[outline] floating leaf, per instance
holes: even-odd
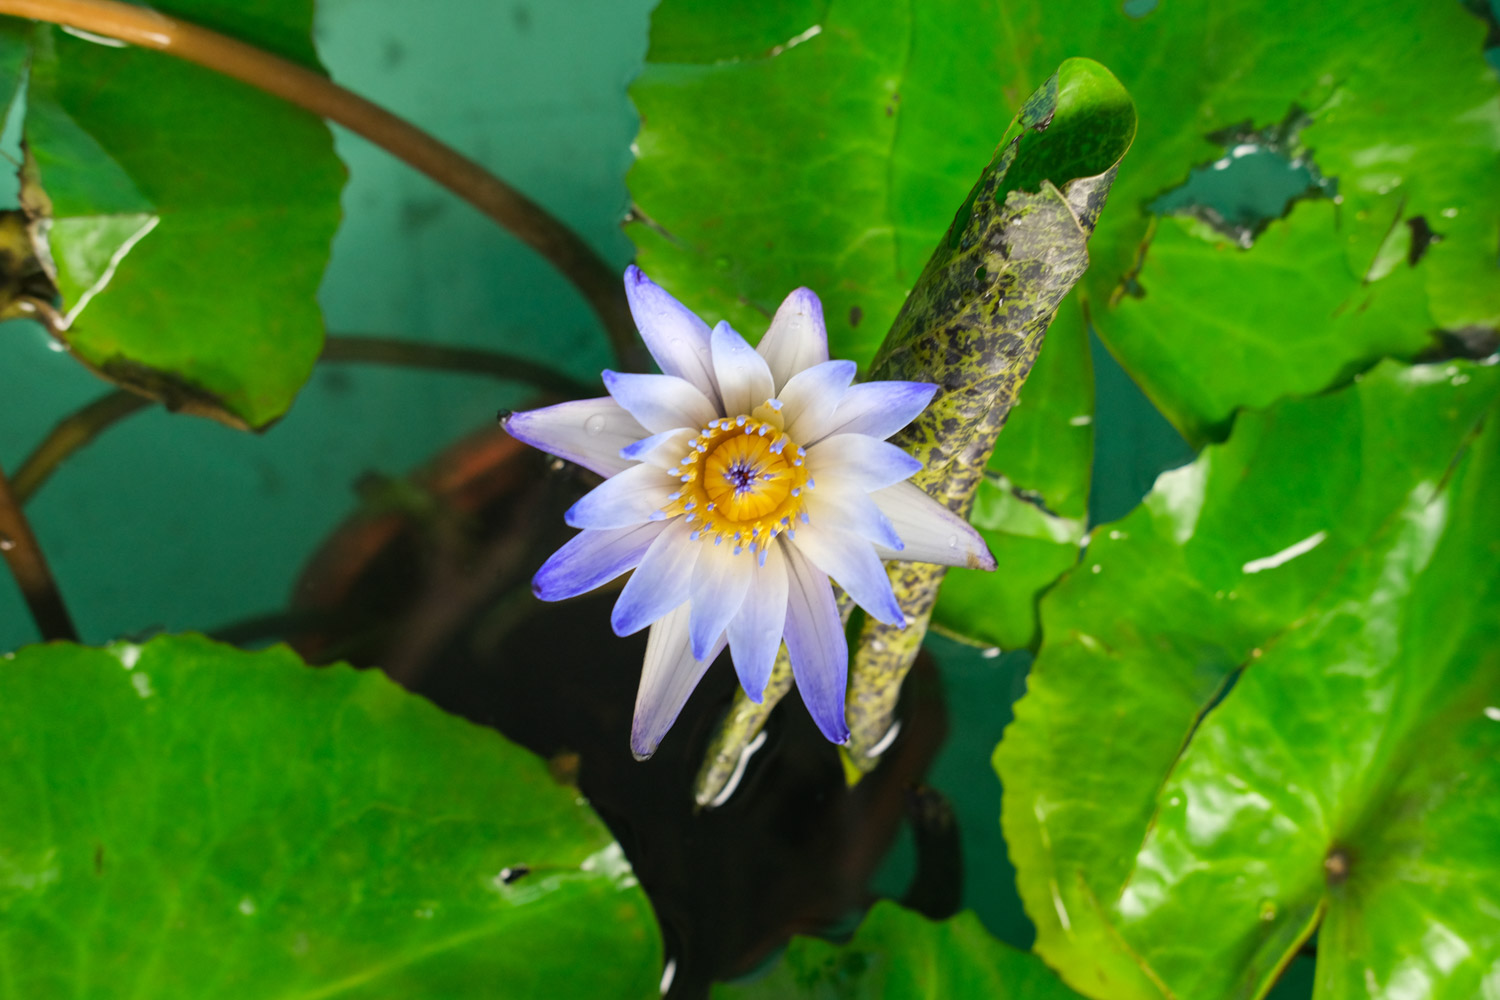
[[[1481,57],[1485,26],[1452,1],[1400,0],[1379,7],[1254,0],[1158,5],[1145,13],[1094,0],[941,0],[899,8],[798,0],[759,5],[752,33],[730,29],[739,12],[693,0],[668,0],[656,14],[649,70],[632,91],[645,120],[630,186],[646,220],[631,227],[644,267],[699,305],[754,332],[787,289],[804,283],[824,294],[835,348],[861,359],[878,343],[969,181],[969,173],[1011,109],[1063,58],[1085,55],[1110,67],[1137,101],[1143,126],[1096,237],[1084,288],[1101,337],[1158,406],[1196,443],[1223,435],[1233,409],[1327,386],[1387,354],[1411,356],[1430,344],[1430,329],[1500,325],[1500,278],[1494,235],[1499,224],[1500,85]],[[1145,274],[1132,278],[1152,224],[1148,207],[1183,184],[1195,167],[1236,163],[1242,154],[1270,145],[1317,167],[1339,192],[1339,220],[1304,203],[1282,225],[1285,244],[1318,249],[1288,273],[1266,264],[1283,256],[1177,239],[1175,221],[1158,229],[1173,245],[1145,247]],[[1390,233],[1419,223],[1440,237],[1369,289],[1364,283]],[[1175,275],[1199,270],[1156,266],[1157,251],[1209,266],[1214,279],[1175,288]],[[1372,300],[1415,323],[1392,336],[1394,324],[1355,315]],[[1197,393],[1164,358],[1207,358],[1193,370],[1210,385]],[[1321,286],[1315,309],[1284,289],[1286,281]],[[1318,386],[1295,360],[1306,351],[1320,354]]]
[[[0,961],[7,995],[33,997],[433,997],[656,997],[661,952],[650,908],[606,830],[574,790],[556,784],[541,761],[484,729],[446,715],[372,671],[307,668],[284,647],[252,655],[190,635],[98,650],[63,644],[28,647],[0,664],[0,930]]]
[[[340,217],[339,196],[345,174],[323,121],[229,78],[158,52],[86,41],[45,25],[36,28],[24,137],[32,160],[22,201],[51,220],[41,226],[61,297],[65,329],[58,332],[80,359],[109,378],[183,408],[238,425],[262,428],[285,412],[321,351],[323,331],[316,295]],[[155,8],[209,26],[309,66],[318,66],[310,39],[313,5],[309,0],[178,0]]]
[[[1319,998],[1397,993],[1420,980],[1425,997],[1473,997],[1500,976],[1500,855],[1492,849],[1500,811],[1500,572],[1500,368],[1462,363],[1407,368],[1387,362],[1346,390],[1244,414],[1227,442],[1164,477],[1135,513],[1095,532],[1082,564],[1043,600],[1044,644],[995,760],[1004,786],[1003,823],[1026,909],[1038,928],[1037,950],[1077,988],[1099,998],[1260,996],[1316,929]]]
[[[887,900],[873,906],[852,941],[842,946],[811,938],[797,938],[771,973],[751,982],[715,987],[715,1000],[756,1000],[760,998],[832,998],[893,1000],[984,997],[993,1000],[1066,1000],[1077,997],[1037,958],[997,941],[970,911],[937,923]]]

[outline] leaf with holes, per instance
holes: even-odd
[[[423,998],[656,996],[661,947],[649,905],[607,831],[574,790],[556,784],[541,761],[490,732],[445,714],[373,671],[306,667],[284,647],[252,655],[190,635],[99,650],[58,643],[26,648],[0,663],[0,945],[0,992],[13,997],[384,997]]]
[[[1002,1000],[1077,1000],[1078,994],[1067,988],[1039,959],[995,940],[969,911],[938,923],[884,900],[871,909],[852,941],[842,946],[811,938],[796,938],[771,973],[748,983],[716,986],[714,1000],[787,1000],[837,997],[852,1000],[907,1000],[911,998],[986,998]]]
[[[25,135],[29,156],[22,202],[51,222],[44,228],[50,266],[61,297],[62,337],[79,359],[112,380],[163,399],[171,406],[247,427],[263,428],[286,411],[322,349],[323,327],[316,296],[340,214],[339,197],[345,174],[323,121],[237,81],[158,52],[88,42],[45,25],[33,34]],[[177,0],[154,8],[221,31],[309,66],[319,66],[310,40],[313,6],[310,0]]]
[[[1262,996],[1309,936],[1317,930],[1319,1000],[1411,991],[1438,998],[1473,998],[1500,981],[1500,856],[1493,848],[1500,811],[1500,527],[1500,368],[1460,363],[1412,367],[1385,363],[1346,390],[1242,415],[1227,443],[1208,448],[1194,464],[1164,475],[1137,511],[1094,536],[1081,565],[1042,602],[1045,642],[995,759],[1005,790],[1002,821],[1040,953],[1075,987],[1098,998]]]
[[[1031,88],[1065,57],[1088,56],[1109,67],[1137,101],[1142,126],[1090,248],[1092,266],[1082,285],[1101,337],[1158,406],[1196,443],[1222,436],[1233,409],[1308,390],[1314,373],[1298,368],[1298,356],[1317,352],[1320,389],[1388,354],[1410,357],[1433,343],[1428,331],[1500,325],[1499,187],[1491,182],[1500,163],[1500,84],[1481,56],[1485,26],[1455,2],[1397,0],[1381,5],[1252,0],[1156,5],[1141,17],[1098,0],[940,0],[896,9],[828,0],[778,0],[741,25],[736,10],[695,0],[666,0],[656,14],[649,68],[632,90],[644,120],[631,186],[643,219],[630,227],[645,268],[715,317],[757,330],[788,288],[804,283],[824,294],[835,352],[863,360],[880,340],[1001,127]],[[1331,184],[1304,183],[1313,195],[1336,188],[1340,202],[1336,226],[1325,211],[1294,210],[1283,225],[1286,245],[1316,245],[1317,253],[1281,272],[1214,233],[1197,247],[1175,238],[1159,268],[1148,244],[1143,274],[1134,273],[1151,225],[1150,206],[1192,210],[1194,195],[1178,191],[1195,167],[1236,171],[1264,148],[1315,168]],[[1348,318],[1373,300],[1413,321],[1393,339],[1388,324]],[[1158,372],[1159,359],[1194,356],[1203,393],[1186,386],[1175,364]],[[1315,309],[1282,286],[1321,285]],[[1376,279],[1405,238],[1408,253],[1386,277]],[[1174,279],[1199,268],[1214,275],[1182,288]]]

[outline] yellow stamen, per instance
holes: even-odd
[[[765,544],[782,532],[793,532],[803,516],[803,494],[811,487],[805,463],[805,451],[784,434],[779,407],[770,401],[755,409],[755,415],[715,419],[688,443],[688,450],[675,469],[684,486],[661,512],[666,518],[684,515],[696,526],[695,537],[713,538],[715,545],[731,539],[737,552],[746,547],[763,552]]]

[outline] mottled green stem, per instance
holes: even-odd
[[[1087,270],[1087,243],[1135,129],[1135,108],[1119,82],[1096,62],[1069,59],[1026,103],[928,263],[871,366],[869,379],[933,382],[941,387],[928,410],[892,440],[923,462],[912,481],[955,512],[967,516],[994,445],[1036,357],[1059,304]],[[852,661],[846,705],[852,737],[844,750],[845,769],[852,782],[879,764],[877,749],[890,731],[900,687],[925,637],[945,568],[927,564],[893,562],[887,568],[909,624],[901,630],[866,619]],[[736,709],[715,739],[695,792],[700,802],[711,799],[769,713],[770,697],[753,712]]]

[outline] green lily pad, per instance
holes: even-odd
[[[1094,451],[1095,386],[1087,323],[1082,318],[1077,294],[1070,294],[1062,303],[1044,341],[1041,350],[998,439],[987,467],[1023,489],[1038,495],[1049,511],[1066,518],[1081,518],[1087,513]]]
[[[970,518],[996,557],[997,567],[992,573],[963,568],[950,568],[943,580],[940,600],[934,612],[934,626],[964,640],[1011,649],[1032,647],[1038,639],[1037,603],[1040,594],[1078,561],[1085,528],[1083,520],[1063,518],[1042,509],[1036,502],[1017,495],[1016,488],[1005,480],[987,478],[979,484]]]
[[[1400,0],[1379,7],[1254,0],[1159,5],[1141,16],[1097,0],[947,0],[895,8],[789,0],[759,5],[751,27],[734,29],[739,10],[691,0],[666,0],[655,16],[648,70],[631,91],[643,115],[639,161],[629,180],[643,219],[630,227],[643,267],[710,314],[756,332],[787,289],[805,283],[824,295],[834,351],[863,362],[883,335],[1008,115],[1063,58],[1083,55],[1110,67],[1138,103],[1141,129],[1090,247],[1092,263],[1082,289],[1101,337],[1158,406],[1196,444],[1224,436],[1226,412],[1284,396],[1326,387],[1388,354],[1410,357],[1428,346],[1430,329],[1500,324],[1500,274],[1493,237],[1499,224],[1500,84],[1481,56],[1485,26],[1455,2]],[[1338,224],[1303,205],[1284,222],[1283,248],[1246,253],[1233,246],[1187,246],[1166,223],[1170,247],[1145,246],[1146,274],[1132,279],[1152,222],[1148,207],[1185,182],[1194,167],[1236,160],[1245,132],[1275,131],[1289,156],[1311,159],[1338,186]],[[1420,220],[1439,236],[1413,264],[1403,262],[1367,293],[1365,282],[1390,234]],[[1393,324],[1355,314],[1371,295],[1415,324],[1393,335]],[[1201,392],[1160,359],[1200,358]],[[1273,267],[1291,246],[1314,250],[1289,271]],[[1283,286],[1319,285],[1316,309]],[[1314,374],[1296,363],[1307,352],[1321,357]],[[1191,251],[1199,268],[1165,266]],[[1174,285],[1177,274],[1196,275],[1192,285]]]
[[[31,160],[23,200],[52,219],[45,236],[68,327],[59,334],[81,360],[114,381],[161,398],[170,405],[247,427],[263,428],[286,411],[322,349],[323,327],[316,295],[340,218],[339,194],[346,174],[323,121],[239,82],[158,52],[87,41],[48,26],[37,26],[33,43],[25,136]],[[317,69],[310,37],[313,11],[311,0],[177,0],[155,8],[231,35]]]
[[[446,715],[373,671],[307,668],[286,648],[248,654],[193,635],[92,649],[65,644],[28,647],[0,662],[0,901],[0,982],[9,997],[294,997],[656,997],[661,949],[651,910],[608,832],[574,790],[556,784],[541,761],[484,729]]]
[[[1338,998],[1412,989],[1437,998],[1480,996],[1500,972],[1500,854],[1493,849],[1500,815],[1500,571],[1500,368],[1464,363],[1405,367],[1386,362],[1346,390],[1242,414],[1226,444],[1208,448],[1194,464],[1164,475],[1139,509],[1117,523],[1096,528],[1082,562],[1041,603],[1045,642],[995,759],[1004,788],[1002,822],[1027,911],[1038,927],[1037,950],[1076,988],[1098,998],[1262,996],[1312,933],[1318,931],[1317,997]]]
[[[1066,1000],[1077,997],[1038,958],[993,939],[971,911],[937,923],[886,900],[873,906],[852,941],[842,946],[812,938],[796,938],[772,972],[752,982],[717,986],[711,995],[718,1000],[756,1000],[760,998],[830,998],[897,1000],[982,997],[994,1000]]]

